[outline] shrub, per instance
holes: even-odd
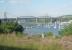
[[[1,23],[0,28],[0,33],[8,33],[17,32],[21,32],[21,34],[24,30],[24,28],[16,22],[3,22],[5,23]]]
[[[47,32],[49,33],[45,33],[45,36],[53,36],[53,33],[51,32]]]
[[[23,32],[24,28],[20,25],[18,25],[15,27],[15,31],[18,32]]]

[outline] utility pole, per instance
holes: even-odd
[[[18,24],[18,17],[16,17],[16,21]]]
[[[7,12],[4,12],[4,21],[7,22]]]

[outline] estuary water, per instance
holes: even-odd
[[[29,28],[31,27],[26,28],[24,32],[29,34],[30,35],[40,34],[45,33],[51,32],[55,35],[58,35],[60,29],[60,25],[58,24],[53,23],[53,24],[48,25],[42,24],[44,25],[34,25],[36,26]]]

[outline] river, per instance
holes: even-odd
[[[60,27],[59,26],[61,25],[57,24],[54,23],[50,25],[44,25],[46,24],[41,25],[37,26],[39,25],[35,25],[35,26],[30,28],[26,28],[24,32],[29,34],[30,35],[40,34],[45,33],[51,32],[55,35],[58,35],[59,33]]]

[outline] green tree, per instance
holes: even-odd
[[[18,25],[15,27],[15,31],[18,32],[23,32],[24,28],[20,25]]]
[[[5,22],[1,24],[0,27],[0,33],[8,33],[17,32],[15,33],[19,32],[22,33],[24,30],[24,28],[16,22]]]

